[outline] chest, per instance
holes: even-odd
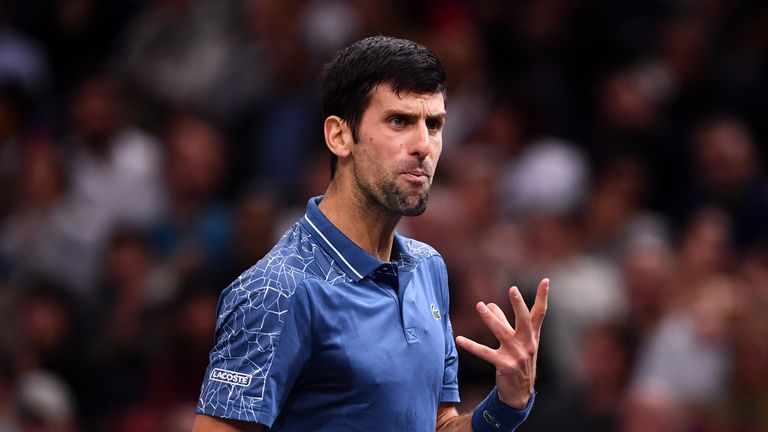
[[[357,284],[335,286],[335,291],[326,291],[315,297],[316,313],[313,317],[313,347],[306,383],[312,385],[338,387],[363,391],[384,390],[399,393],[412,387],[431,391],[441,385],[444,369],[446,320],[439,289],[429,279],[418,274],[406,274],[399,277],[366,279]]]

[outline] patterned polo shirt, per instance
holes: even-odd
[[[317,206],[322,197],[310,198],[305,216],[288,230],[274,248],[259,262],[240,276],[222,292],[218,306],[215,339],[196,412],[211,416],[263,424],[275,431],[434,431],[439,402],[459,402],[457,375],[457,354],[450,325],[446,267],[440,255],[426,244],[395,234],[391,262],[383,262],[362,250],[330,223]]]

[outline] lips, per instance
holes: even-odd
[[[424,170],[418,169],[406,171],[401,174],[410,182],[415,183],[423,183],[428,182],[430,177]]]
[[[422,170],[411,170],[406,172],[404,173],[415,177],[430,177]]]

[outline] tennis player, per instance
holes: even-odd
[[[424,213],[442,146],[442,132],[445,121],[445,73],[439,61],[427,48],[410,41],[380,36],[360,40],[340,52],[324,71],[322,81],[325,143],[331,154],[332,178],[325,194],[309,200],[305,216],[286,232],[274,248],[222,292],[218,307],[215,340],[200,395],[194,431],[472,431],[512,431],[528,416],[535,399],[534,386],[540,329],[546,310],[549,280],[541,280],[532,310],[528,309],[516,287],[508,291],[515,315],[514,328],[496,304],[477,303],[478,314],[501,344],[496,350],[459,336],[454,340],[449,319],[448,281],[444,260],[431,246],[399,235],[394,229],[401,217]],[[460,415],[454,405],[459,401],[456,345],[496,366],[496,386],[474,412]]]

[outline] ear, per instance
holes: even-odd
[[[328,116],[324,123],[324,132],[326,144],[329,150],[335,155],[340,158],[344,158],[350,155],[353,142],[351,132],[346,121],[337,116]]]

